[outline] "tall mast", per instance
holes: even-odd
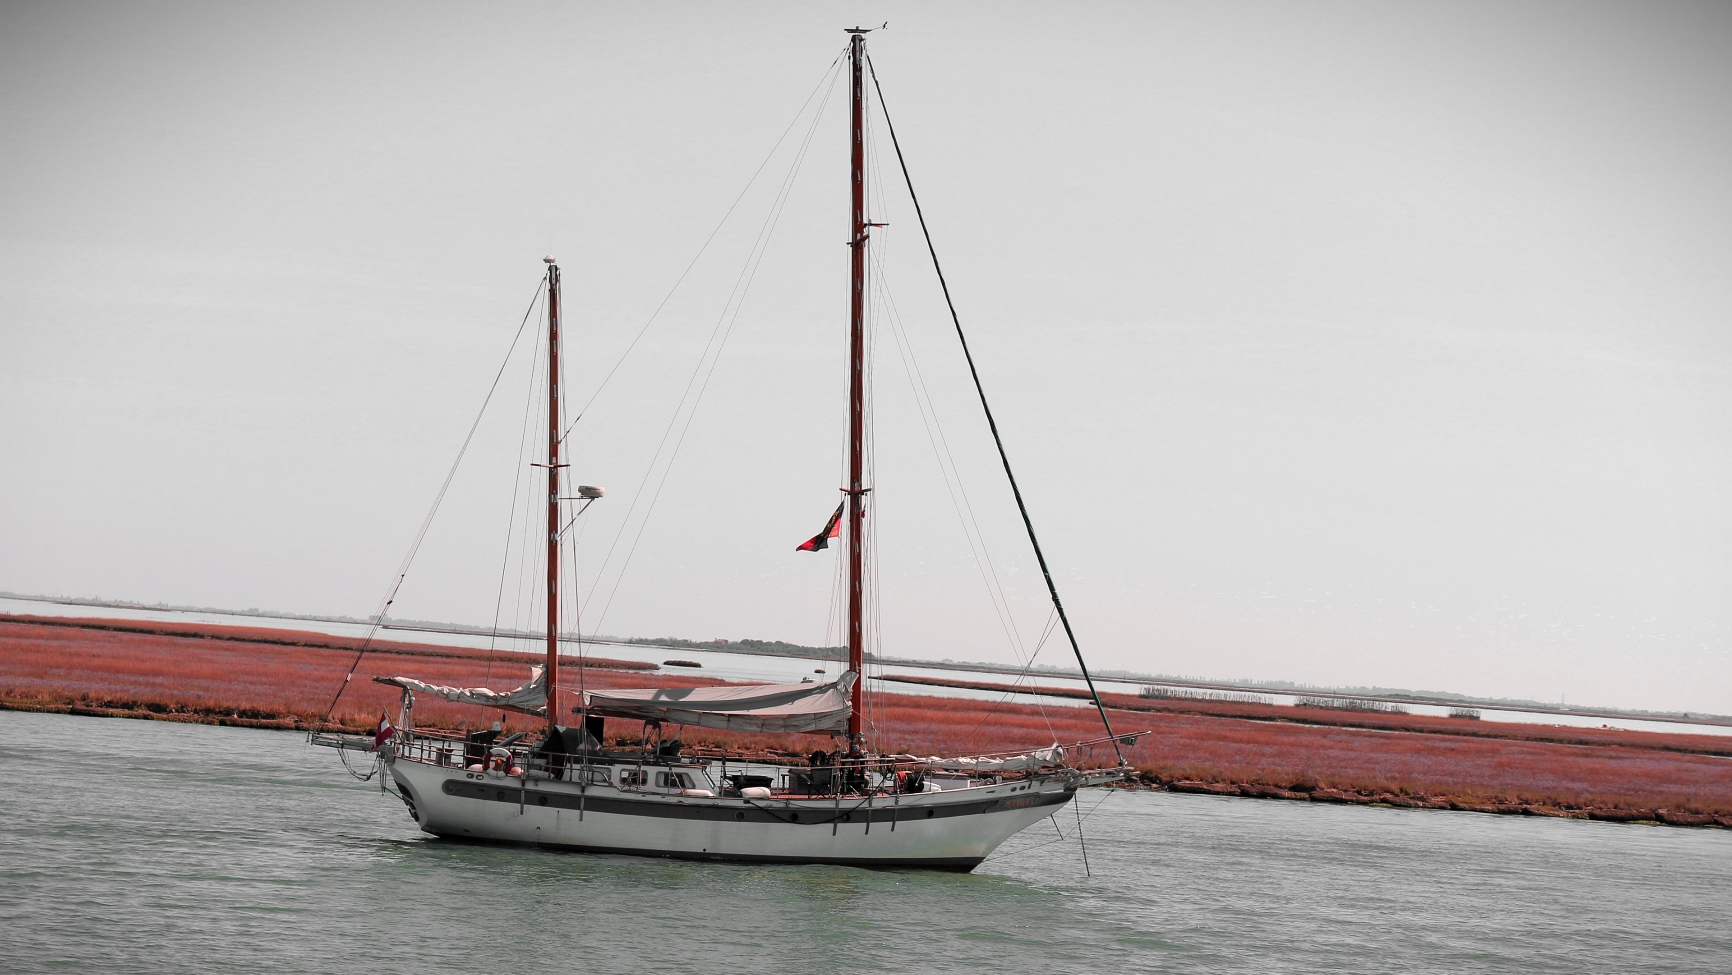
[[[560,273],[554,258],[550,256],[545,259],[548,266],[547,278],[549,323],[548,386],[548,452],[546,606],[546,653],[547,719],[550,730],[558,725],[559,715],[557,704],[559,612],[559,550],[560,444],[559,385],[560,376],[559,339]]]
[[[848,520],[849,582],[848,643],[849,666],[856,676],[852,691],[849,727],[850,752],[864,751],[863,716],[864,657],[863,526],[865,493],[863,446],[865,421],[864,326],[867,221],[865,212],[863,86],[864,30],[851,31],[851,178],[850,413]]]

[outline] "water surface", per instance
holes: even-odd
[[[1732,833],[1443,812],[1328,806],[1156,793],[1085,792],[1086,875],[1072,809],[1020,835],[972,875],[700,864],[457,844],[420,834],[398,799],[348,777],[330,750],[309,748],[294,733],[0,711],[0,957],[7,972],[506,972],[1721,972],[1732,968]]]

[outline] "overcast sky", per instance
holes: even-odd
[[[846,213],[843,90],[833,92],[736,320],[723,311],[852,24],[890,22],[870,48],[1010,452],[1091,665],[1200,676],[1395,686],[1732,713],[1732,101],[1732,8],[1725,4],[1475,4],[153,4],[7,3],[0,21],[0,590],[364,616],[379,602],[511,342],[552,246],[565,268],[573,383],[588,398],[768,156],[763,172],[573,435],[575,479],[610,489],[582,527],[581,584],[602,583],[585,619],[609,634],[824,641],[835,552],[794,553],[834,507],[841,445]],[[889,152],[880,139],[879,252],[905,340],[878,306],[876,510],[884,653],[936,658],[1013,660],[915,406],[902,349],[917,363],[1025,641],[1032,644],[1048,610]],[[531,361],[516,357],[393,612],[475,624],[493,619]],[[735,322],[674,465],[623,576],[600,567],[716,322]],[[1052,640],[1038,660],[1065,665],[1069,651]]]

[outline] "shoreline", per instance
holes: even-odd
[[[1666,724],[1732,727],[1732,716],[1710,713],[1656,712],[1645,709],[1584,707],[1423,691],[1378,692],[1377,688],[1355,689],[1320,686],[1208,680],[1109,670],[1095,674],[1097,680],[1201,691],[1326,698],[1448,708],[1465,707],[1488,711]],[[0,593],[0,598],[28,602],[157,613],[202,613],[260,620],[260,628],[270,628],[263,621],[319,623],[365,626],[373,621],[359,618],[172,605],[8,593]],[[768,644],[780,641],[699,641],[675,639],[662,642],[655,639],[566,634],[559,637],[562,644],[648,648],[670,651],[689,650],[769,658],[841,659],[824,653],[822,647],[797,647],[807,654],[741,646],[745,643]],[[971,672],[997,676],[1081,680],[1080,672],[1059,668],[1027,672],[1009,665],[975,661],[935,661],[898,657],[869,656],[869,661],[909,668]],[[542,640],[544,633],[418,620],[381,621],[382,632],[429,633]],[[929,682],[912,677],[907,683]]]
[[[1104,787],[1155,790],[1230,798],[1248,798],[1451,811],[1573,819],[1645,825],[1732,829],[1732,816],[1682,812],[1663,807],[1644,809],[1598,806],[1575,807],[1517,803],[1490,803],[1445,795],[1402,795],[1368,790],[1344,791],[1299,784],[1286,788],[1259,783],[1220,782],[1180,779],[1143,773],[1138,785],[1109,785]]]
[[[1102,695],[1118,730],[1150,730],[1128,756],[1135,775],[1117,787],[1224,796],[1732,828],[1732,769],[1722,738],[1655,732],[1468,723],[1417,715],[1372,715],[1231,702]],[[0,709],[305,732],[320,720],[337,686],[349,688],[326,726],[362,733],[397,704],[397,691],[368,679],[401,672],[456,686],[511,686],[523,679],[533,661],[523,654],[393,643],[369,653],[351,685],[344,682],[361,641],[311,632],[208,624],[0,615]],[[1093,710],[1041,708],[1038,704],[893,692],[886,686],[873,695],[880,747],[888,753],[969,755],[1022,750],[1098,736]],[[813,745],[807,740],[683,729],[690,755],[797,762]],[[688,686],[723,683],[697,674],[672,674],[638,663],[591,658],[570,676],[575,687]],[[434,700],[420,702],[416,726],[454,731],[502,716]],[[609,739],[628,747],[637,740],[610,733]]]
[[[1135,696],[1105,692],[1099,696],[1110,710],[1144,714],[1188,714],[1267,723],[1474,738],[1538,742],[1566,745],[1615,745],[1732,758],[1732,738],[1663,732],[1457,719],[1393,712],[1290,706],[1204,698]],[[893,675],[871,678],[888,683],[983,690],[1009,694],[1091,700],[1086,690],[1037,684],[1013,685],[991,682]]]
[[[1605,806],[1579,806],[1477,802],[1470,797],[1435,794],[1400,794],[1370,790],[1340,790],[1293,782],[1284,787],[1265,783],[1185,779],[1141,768],[1124,781],[1092,787],[1133,791],[1158,791],[1209,796],[1465,812],[1570,819],[1639,825],[1732,829],[1732,816],[1678,811],[1665,807],[1639,809]],[[228,713],[182,712],[158,712],[143,708],[123,709],[40,701],[0,700],[0,711],[64,714],[68,716],[163,721],[303,733],[312,729],[312,724],[295,718],[250,716],[235,708]],[[775,762],[797,757],[789,753],[748,755],[748,759]],[[370,730],[367,726],[331,723],[328,727],[360,733]],[[704,758],[702,748],[694,750],[694,757]]]

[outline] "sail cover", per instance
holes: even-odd
[[[1049,747],[1019,755],[951,758],[904,755],[892,756],[898,762],[918,765],[930,769],[980,773],[1035,769],[1060,766],[1065,762],[1065,750],[1056,743]]]
[[[833,682],[672,688],[590,690],[584,697],[586,710],[595,714],[743,732],[772,733],[846,732],[851,711],[850,692],[857,676],[853,671],[846,671]]]
[[[544,710],[547,697],[546,682],[543,667],[531,666],[531,681],[510,691],[496,691],[481,687],[467,688],[433,685],[407,677],[374,678],[378,682],[401,687],[416,693],[431,694],[452,702],[535,713]]]

